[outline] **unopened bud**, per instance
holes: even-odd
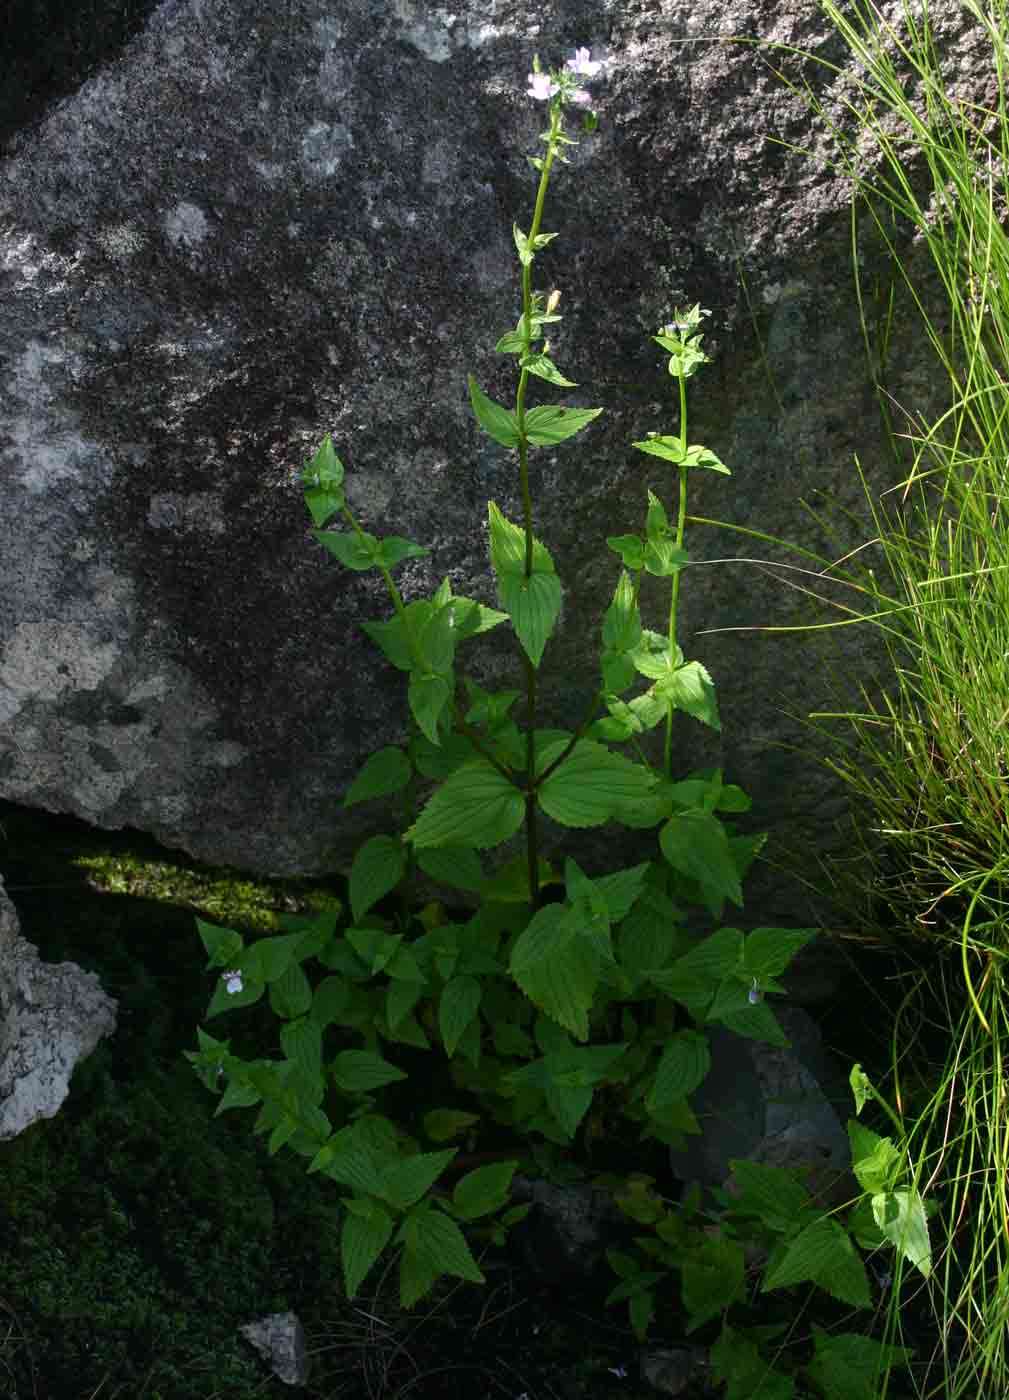
[[[558,305],[561,295],[560,290],[554,289],[549,296],[546,307],[546,314],[552,314]]]

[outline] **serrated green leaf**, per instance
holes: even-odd
[[[675,709],[685,712],[717,731],[721,729],[715,689],[708,672],[699,662],[692,662],[681,666],[657,679],[654,688],[655,694]]]
[[[451,1148],[439,1152],[417,1154],[386,1170],[383,1179],[382,1198],[399,1210],[404,1211],[414,1206],[426,1193],[455,1157],[459,1149]]]
[[[519,433],[514,413],[491,400],[482,390],[473,376],[469,374],[468,379],[470,398],[474,413],[480,425],[493,439],[506,448],[515,448],[519,442]]]
[[[473,636],[487,632],[507,620],[507,613],[487,607],[469,598],[458,596],[451,599],[449,604],[454,624],[456,643],[462,642]]]
[[[645,440],[632,443],[636,449],[686,467],[705,468],[727,475],[732,474],[717,457],[706,448],[700,445],[682,446],[678,437],[654,435]]]
[[[308,1012],[312,1002],[312,990],[302,967],[297,964],[291,964],[279,979],[269,984],[268,995],[271,1008],[276,1015],[285,1019],[292,1019]]]
[[[333,1080],[342,1091],[350,1093],[369,1093],[390,1083],[405,1080],[407,1075],[377,1054],[369,1051],[347,1050],[336,1055],[332,1067]]]
[[[344,466],[333,450],[331,437],[328,433],[313,458],[302,469],[301,478],[304,490],[305,501],[315,526],[320,528],[337,511],[342,509],[345,503],[343,487],[344,475]]]
[[[436,882],[447,885],[451,888],[479,893],[484,882],[484,875],[481,862],[474,850],[460,846],[442,846],[418,850],[418,864],[423,872]]]
[[[367,532],[345,532],[323,531],[317,529],[312,531],[313,536],[332,555],[346,567],[354,571],[363,572],[377,566],[380,555],[380,543],[376,537]]]
[[[409,1016],[424,993],[424,986],[420,982],[400,979],[390,981],[386,994],[385,1009],[386,1021],[391,1032],[395,1033]]]
[[[638,572],[644,568],[645,552],[645,541],[637,535],[633,534],[611,537],[607,537],[606,543],[609,548],[620,556],[625,567],[634,572]]]
[[[512,1178],[519,1164],[515,1161],[493,1163],[471,1171],[458,1182],[453,1193],[453,1208],[456,1215],[467,1221],[476,1219],[498,1209],[506,1203],[509,1198]]]
[[[400,1305],[405,1309],[410,1309],[418,1301],[427,1295],[431,1290],[443,1271],[428,1260],[422,1258],[408,1248],[401,1253],[400,1266]]]
[[[898,1188],[893,1191],[875,1194],[872,1198],[872,1207],[875,1223],[881,1232],[912,1265],[928,1278],[931,1272],[931,1252],[927,1220],[921,1195],[914,1188]]]
[[[442,1212],[425,1203],[413,1208],[403,1221],[397,1236],[405,1244],[405,1252],[412,1254],[421,1262],[438,1271],[436,1275],[447,1274],[477,1283],[483,1283],[485,1279],[475,1262],[458,1225]]]
[[[654,1083],[646,1101],[647,1108],[660,1110],[679,1100],[687,1098],[705,1079],[710,1069],[711,1059],[707,1036],[691,1029],[676,1032],[667,1042],[657,1068]]]
[[[209,957],[208,968],[219,967],[231,967],[244,950],[244,940],[239,933],[231,929],[215,926],[196,917],[196,927]]]
[[[363,844],[356,853],[350,873],[349,890],[353,918],[358,921],[382,898],[397,886],[406,869],[407,857],[402,843],[398,838],[389,836],[375,836]]]
[[[587,1013],[591,1007],[599,974],[599,957],[590,944],[580,936],[577,922],[568,919],[569,910],[562,904],[551,904],[539,910],[516,941],[511,953],[510,968],[511,975],[534,1005],[580,1040],[588,1039]]]
[[[331,1024],[339,1021],[350,999],[351,991],[350,983],[344,977],[332,975],[326,977],[315,987],[310,1014],[322,1029]]]
[[[856,1253],[846,1232],[834,1219],[823,1217],[803,1228],[787,1246],[781,1259],[768,1270],[762,1285],[762,1292],[809,1281],[817,1284],[839,1300],[855,1307],[869,1307],[871,1302],[868,1283],[863,1263]]]
[[[753,930],[747,937],[744,947],[743,963],[746,974],[760,978],[775,977],[784,971],[798,952],[818,936],[819,930],[814,928],[794,929],[783,929],[763,927]]]
[[[655,577],[672,577],[690,562],[690,556],[687,550],[677,545],[672,538],[660,537],[648,540],[645,550],[644,561],[645,571]]]
[[[376,1201],[362,1201],[348,1202],[348,1213],[344,1219],[341,1236],[341,1252],[346,1298],[353,1299],[359,1287],[390,1240],[394,1227],[393,1217]]]
[[[711,814],[703,811],[690,811],[671,815],[660,832],[660,846],[666,859],[673,869],[696,881],[719,898],[728,898],[740,908],[743,903],[739,874],[729,846],[728,836],[722,823]]]
[[[909,1349],[887,1346],[862,1333],[828,1334],[814,1325],[815,1356],[804,1369],[823,1394],[826,1400],[878,1400],[880,1385],[888,1367],[910,1364],[914,1353]]]
[[[528,442],[534,446],[552,446],[576,434],[602,413],[603,408],[587,409],[572,409],[557,405],[542,405],[528,411],[525,415],[525,431]]]
[[[848,1132],[852,1158],[852,1168],[864,1191],[874,1193],[886,1190],[894,1183],[902,1161],[900,1153],[889,1137],[882,1137],[855,1120],[848,1120]]]
[[[725,1310],[743,1294],[744,1262],[743,1245],[737,1241],[723,1238],[709,1238],[685,1251],[682,1267],[682,1300],[690,1316],[686,1331],[688,1335],[709,1320]]]
[[[452,1109],[436,1109],[428,1111],[424,1116],[423,1121],[424,1131],[427,1137],[436,1142],[449,1140],[460,1135],[480,1121],[479,1115]]]
[[[445,986],[439,1001],[439,1030],[448,1058],[453,1058],[460,1039],[478,1013],[482,992],[481,984],[476,978],[468,975],[453,977]]]
[[[408,700],[411,712],[423,734],[434,744],[440,744],[439,728],[442,718],[450,708],[452,697],[452,684],[442,675],[421,673],[415,670],[411,672],[408,690]]]
[[[402,537],[396,536],[389,536],[381,540],[377,560],[384,564],[390,570],[406,559],[429,556],[430,552],[428,548],[416,544]]]
[[[388,795],[403,790],[410,781],[412,770],[409,760],[403,750],[395,746],[388,746],[376,751],[370,756],[354,780],[344,799],[344,807],[350,807],[360,802]]]
[[[670,651],[668,638],[649,629],[643,629],[639,646],[631,653],[636,669],[643,675],[654,680],[671,675],[683,662],[683,654],[679,646]],[[663,701],[663,714],[666,707]]]
[[[605,901],[608,918],[611,923],[616,923],[625,918],[644,891],[644,882],[650,868],[650,862],[643,862],[635,866],[600,877],[593,882],[596,889]]]
[[[418,848],[429,846],[464,846],[482,849],[496,845],[506,840],[518,830],[524,818],[524,800],[518,788],[487,761],[480,759],[465,764],[453,773],[427,803],[405,837]]]
[[[747,1336],[736,1333],[727,1324],[723,1324],[722,1333],[710,1352],[714,1378],[727,1385],[726,1400],[794,1400],[795,1384],[792,1377],[776,1371],[763,1359],[753,1338],[759,1329],[749,1327]]]
[[[729,1164],[740,1193],[733,1202],[733,1210],[756,1215],[775,1231],[790,1230],[812,1202],[809,1192],[792,1174],[784,1169],[742,1159],[731,1159]]]
[[[506,575],[499,579],[499,600],[511,618],[515,632],[524,650],[535,667],[539,666],[545,646],[552,632],[560,612],[562,596],[562,587],[555,573],[534,571],[530,577]]]
[[[621,807],[647,797],[654,786],[655,779],[650,770],[610,751],[595,741],[583,739],[537,789],[537,802],[546,814],[563,825],[580,828],[600,825],[614,816]],[[565,740],[546,745],[537,755],[537,773],[545,771],[566,748]]]
[[[680,938],[676,925],[682,916],[670,900],[658,890],[646,887],[618,932],[615,943],[618,960],[632,977],[636,978],[647,971],[658,971],[666,967],[675,950],[679,952]]]
[[[547,355],[541,352],[533,352],[520,361],[521,368],[542,379],[561,387],[577,387],[576,383],[564,377]]]
[[[528,237],[519,227],[517,223],[513,223],[513,238],[521,265],[526,266],[530,265],[534,258],[534,251],[530,244]]]
[[[285,1056],[295,1064],[301,1073],[310,1079],[320,1078],[322,1073],[322,1031],[319,1023],[308,1015],[303,1015],[283,1026],[280,1033],[281,1047]]]
[[[514,330],[507,332],[501,336],[494,347],[496,352],[510,354],[520,354],[526,349],[526,340],[521,331]]]
[[[713,999],[720,984],[741,966],[744,933],[738,929],[726,927],[717,930],[697,944],[688,952],[679,957],[666,972],[655,975],[652,980],[671,995],[677,994],[672,989],[679,978],[697,978],[708,988],[709,1001]]]

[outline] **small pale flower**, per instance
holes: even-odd
[[[548,100],[554,96],[558,90],[557,84],[553,82],[549,74],[544,72],[535,72],[528,75],[529,88],[527,95],[539,101]]]
[[[561,298],[561,292],[558,288],[551,291],[546,304],[546,314],[551,315],[555,310]]]
[[[572,59],[568,60],[565,66],[571,72],[589,78],[597,76],[602,66],[601,62],[591,60],[589,47],[581,47],[576,50]]]
[[[569,94],[569,101],[576,106],[587,107],[591,104],[592,99],[590,93],[585,89],[576,89]]]
[[[748,1000],[751,1005],[755,1005],[762,1001],[763,993],[760,988],[757,978],[753,978],[752,985],[748,993]]]
[[[229,995],[233,995],[239,993],[243,990],[243,982],[241,974],[238,969],[225,971],[221,975],[225,983],[226,990]]]

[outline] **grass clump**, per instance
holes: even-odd
[[[846,854],[826,859],[818,888],[867,936],[894,942],[909,954],[893,1032],[891,1077],[916,1188],[938,1203],[945,1249],[929,1284],[939,1323],[932,1361],[916,1376],[919,1395],[949,1399],[1009,1394],[1009,1215],[1005,1085],[1009,1056],[1009,730],[1009,380],[1009,232],[1009,126],[1005,98],[1009,24],[1004,0],[984,10],[970,0],[964,4],[990,42],[994,100],[986,107],[950,97],[927,4],[894,27],[862,0],[843,9],[827,0],[822,6],[859,64],[856,138],[841,141],[841,164],[913,296],[951,393],[949,407],[935,423],[909,425],[914,455],[910,473],[877,506],[862,475],[888,577],[886,586],[864,567],[829,568],[869,600],[867,618],[883,630],[891,665],[890,682],[879,696],[863,688],[865,710],[813,714],[807,718],[828,748],[827,764],[846,783],[852,799]],[[925,251],[948,299],[947,315],[930,320],[909,266],[919,251]],[[909,1298],[919,1284],[897,1265],[889,1309],[887,1335],[900,1341]],[[887,421],[885,326],[874,372]],[[867,174],[865,152],[879,159]]]

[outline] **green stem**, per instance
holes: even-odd
[[[526,691],[526,771],[525,830],[530,903],[534,913],[539,907],[539,875],[538,830],[535,777],[535,732],[537,689],[536,668],[523,650]],[[533,518],[528,466],[528,443],[525,430],[525,400],[529,371],[522,367],[516,394],[515,413],[519,438],[518,451],[525,537],[525,578],[530,579],[533,572]],[[541,224],[551,169],[561,128],[562,114],[560,103],[553,103],[551,110],[551,122],[546,155],[542,163],[532,223],[528,236],[530,252],[534,249]],[[524,358],[532,349],[532,257],[522,264],[523,333],[525,341]]]
[[[668,640],[670,656],[675,654],[677,642],[677,614],[681,571],[678,567],[673,574],[671,592],[668,631]],[[682,548],[686,518],[687,466],[681,465],[679,469],[679,501],[676,540],[677,549]],[[686,452],[687,426],[686,379],[682,374],[679,378],[680,412],[680,452]],[[672,777],[672,745],[673,711],[671,707],[667,713],[664,752],[664,771],[668,777]]]

